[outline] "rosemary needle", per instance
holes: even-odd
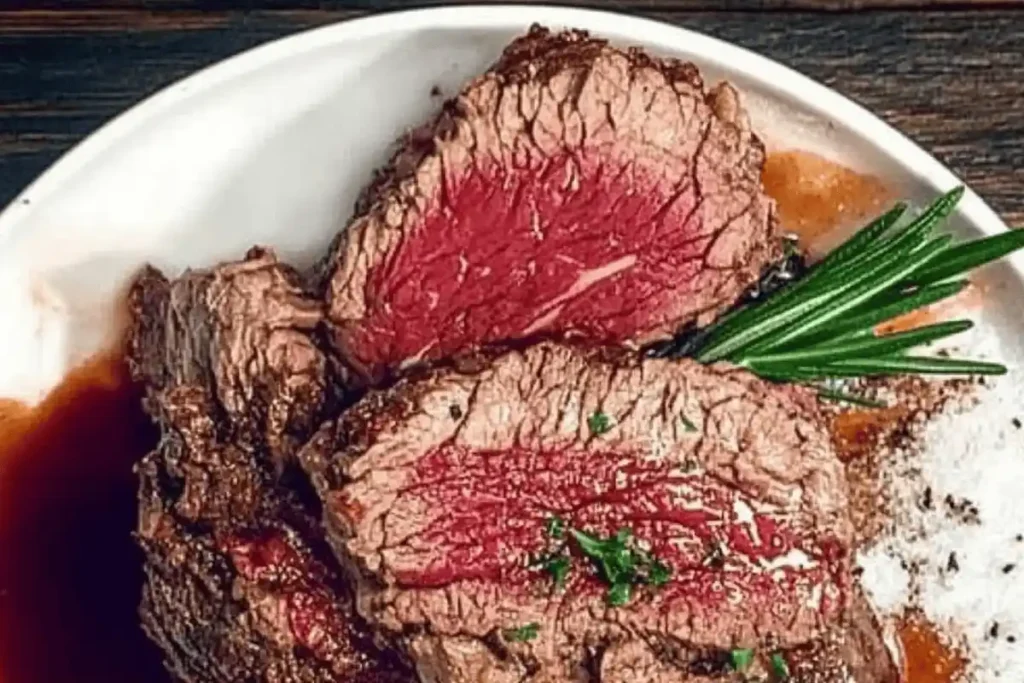
[[[818,393],[818,397],[825,400],[872,408],[884,408],[889,407],[884,402],[849,393],[834,389],[829,389],[821,388]]]

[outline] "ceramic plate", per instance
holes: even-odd
[[[911,141],[850,100],[780,64],[714,38],[650,20],[586,10],[529,6],[491,6],[432,9],[373,16],[288,37],[225,61],[173,85],[125,113],[74,148],[11,203],[0,216],[0,395],[33,401],[58,381],[72,364],[104,346],[117,328],[116,306],[128,278],[147,261],[171,273],[239,256],[253,243],[274,246],[285,259],[304,266],[321,253],[350,212],[356,196],[402,132],[426,118],[440,106],[437,90],[447,97],[495,60],[503,46],[532,23],[585,29],[624,45],[639,45],[654,53],[695,61],[709,80],[728,79],[742,91],[756,131],[764,132],[770,148],[798,139],[800,147],[882,177],[897,194],[922,204],[959,183],[952,173]],[[1023,256],[989,270],[990,297],[978,317],[983,328],[998,341],[1000,357],[1016,374],[1022,347]],[[955,231],[990,234],[1007,229],[981,198],[968,191],[952,223]]]

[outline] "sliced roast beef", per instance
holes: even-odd
[[[822,637],[840,622],[849,604],[851,524],[847,515],[847,483],[812,392],[769,384],[737,369],[659,360],[639,361],[634,354],[582,350],[546,343],[484,363],[437,371],[369,396],[319,432],[298,455],[322,496],[330,540],[355,582],[359,613],[404,647],[424,681],[577,681],[604,669],[602,680],[631,680],[622,661],[639,661],[634,640],[647,644],[656,659],[684,669],[697,651],[727,647],[792,647]],[[669,568],[670,580],[661,587],[637,588],[629,604],[610,606],[607,586],[571,544],[562,551],[577,555],[560,591],[537,560],[552,552],[550,519],[603,538],[627,527],[641,548]],[[534,639],[508,638],[517,627],[537,624]]]
[[[761,187],[764,147],[752,133],[735,91],[724,84],[708,91],[693,64],[651,57],[636,49],[621,50],[579,31],[556,33],[537,27],[508,46],[494,67],[468,85],[430,124],[412,134],[364,197],[354,219],[338,237],[322,269],[334,344],[346,361],[372,381],[419,360],[441,358],[485,343],[543,336],[576,337],[603,343],[642,342],[669,335],[686,321],[708,320],[736,299],[776,251],[774,206]]]
[[[135,375],[148,386],[147,408],[164,430],[161,445],[140,464],[140,517],[138,537],[147,557],[142,614],[145,630],[164,650],[168,667],[178,680],[205,683],[246,681],[274,683],[327,681],[392,682],[411,680],[399,665],[376,652],[353,618],[350,596],[324,543],[316,506],[310,507],[288,480],[296,470],[290,463],[295,444],[303,442],[330,403],[328,362],[312,336],[322,317],[322,304],[304,294],[294,271],[257,249],[242,262],[189,274],[171,283],[153,270],[143,273],[130,294],[133,317],[130,358]]]
[[[170,281],[148,269],[132,289],[131,362],[164,437],[141,464],[139,540],[147,555],[142,620],[180,681],[408,683],[623,681],[740,683],[750,673],[736,670],[729,650],[752,648],[763,673],[769,653],[784,657],[794,683],[896,683],[899,673],[850,577],[851,535],[846,481],[811,392],[766,383],[733,368],[641,359],[603,346],[634,346],[665,336],[687,322],[706,322],[735,300],[776,252],[774,207],[759,184],[764,152],[729,85],[706,89],[694,65],[616,49],[581,32],[553,33],[537,28],[510,45],[493,68],[472,83],[428,125],[413,133],[367,192],[307,289],[298,273],[258,248],[240,261]],[[649,564],[618,599],[573,532],[618,539]],[[343,414],[341,392],[398,380]],[[590,350],[546,342],[498,355],[500,343],[544,340],[585,341]],[[551,558],[569,562],[563,586],[554,582]],[[453,359],[447,368],[409,368],[442,358]]]

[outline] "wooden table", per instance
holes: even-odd
[[[1024,0],[954,0],[625,0],[578,3],[646,14],[741,44],[787,64],[849,95],[904,131],[953,168],[1015,226],[1024,226]],[[206,65],[263,42],[307,28],[351,18],[376,9],[392,9],[413,3],[393,0],[0,0],[0,187],[0,207],[70,147],[118,113],[167,84]]]

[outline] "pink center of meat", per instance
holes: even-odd
[[[555,545],[545,530],[545,521],[556,514],[573,527],[606,537],[627,526],[642,546],[671,568],[671,582],[652,595],[667,611],[682,601],[699,604],[702,610],[725,607],[775,610],[782,614],[806,608],[828,619],[840,607],[843,582],[842,553],[838,542],[777,507],[753,499],[708,474],[672,469],[662,461],[617,455],[573,452],[471,451],[447,445],[420,461],[414,481],[404,489],[385,520],[385,536],[402,541],[382,552],[397,582],[407,588],[432,589],[460,582],[495,582],[526,595],[541,595],[552,586],[550,577],[530,563]],[[576,556],[567,590],[600,593],[606,589],[584,557]],[[402,526],[415,515],[425,519],[411,538]]]
[[[479,343],[574,332],[594,340],[610,342],[635,337],[677,319],[681,306],[691,313],[702,301],[686,294],[711,238],[702,236],[694,186],[678,191],[634,165],[615,167],[593,155],[554,158],[515,169],[496,166],[450,178],[421,221],[385,263],[371,271],[366,294],[368,311],[351,352],[368,366],[396,366],[404,360],[446,356]]]

